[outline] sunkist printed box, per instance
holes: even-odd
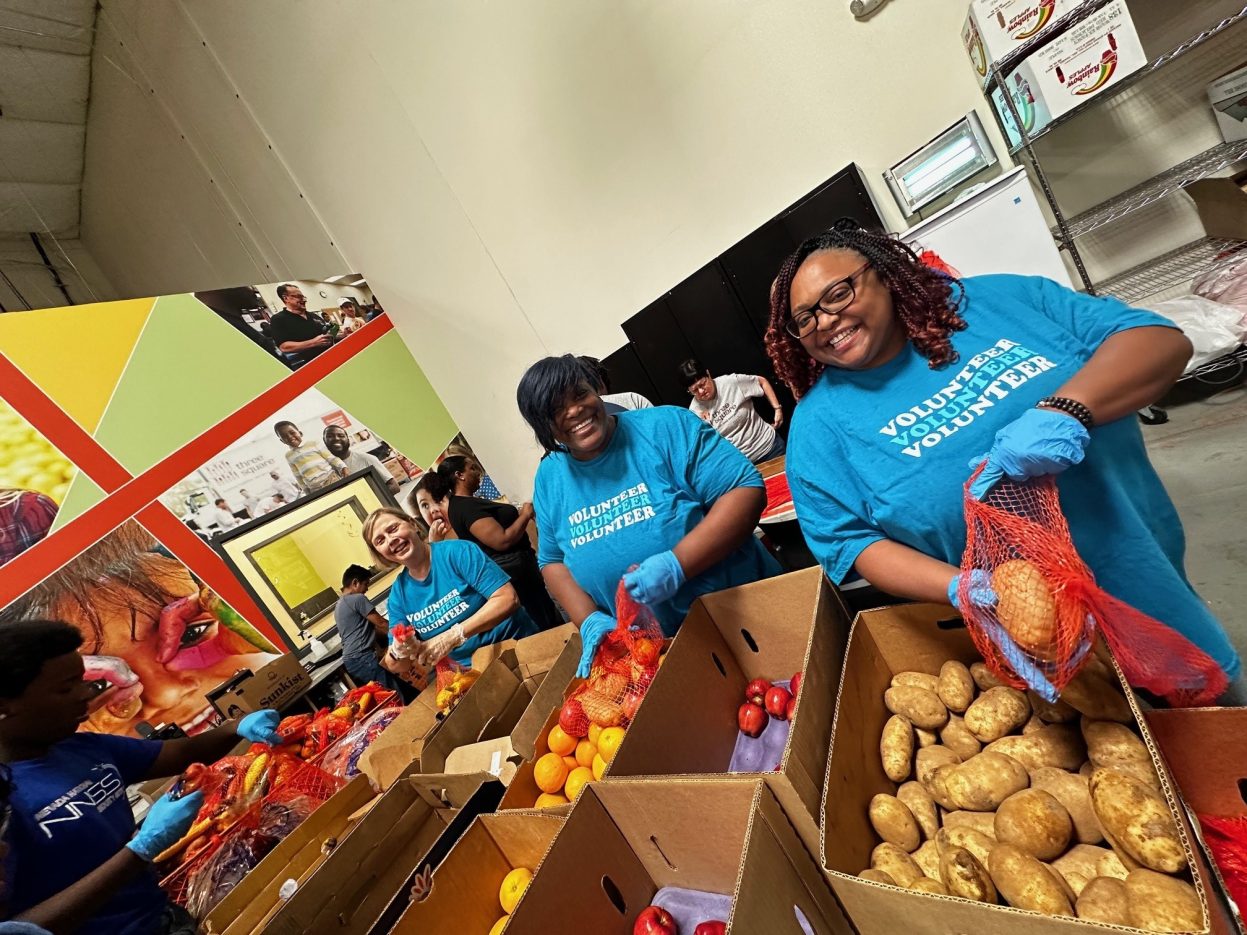
[[[1060,117],[1145,66],[1148,59],[1125,0],[1114,0],[1109,5],[1040,48],[1026,60],[1036,83],[1037,90],[1053,119]]]
[[[1069,12],[1079,6],[1079,0],[971,0],[962,34],[963,43],[972,64],[982,84],[986,85],[990,72],[990,66],[1056,23]]]

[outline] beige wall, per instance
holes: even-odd
[[[608,353],[624,342],[619,323],[851,160],[861,164],[893,226],[902,226],[879,172],[975,106],[1000,140],[958,41],[965,0],[894,0],[867,24],[852,20],[846,0],[626,0],[514,0],[510,2],[406,0],[103,0],[95,57],[83,216],[84,238],[122,293],[141,295],[360,270],[366,276],[456,420],[506,493],[527,496],[537,452],[514,407],[514,387],[525,366],[548,352]]]

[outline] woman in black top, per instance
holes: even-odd
[[[481,484],[482,469],[474,460],[461,456],[451,456],[443,460],[436,471],[449,494],[449,523],[457,537],[478,544],[493,561],[509,575],[524,608],[542,631],[562,624],[563,619],[546,590],[527,531],[534,515],[531,503],[524,503],[518,509],[507,503],[485,500],[473,496]],[[435,493],[434,498],[441,501],[441,496]]]

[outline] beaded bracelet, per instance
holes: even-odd
[[[1050,396],[1042,399],[1037,403],[1038,407],[1053,409],[1063,412],[1074,417],[1088,430],[1094,427],[1095,423],[1091,410],[1084,404],[1076,400],[1064,397]]]

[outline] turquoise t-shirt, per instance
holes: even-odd
[[[759,472],[738,449],[690,411],[668,406],[618,412],[616,429],[605,451],[593,460],[580,462],[564,452],[547,454],[538,467],[533,501],[539,532],[538,564],[563,563],[601,611],[614,616],[616,589],[625,571],[651,556],[671,549],[697,525],[720,497],[738,487],[763,487]],[[720,563],[684,584],[670,601],[652,608],[666,635],[674,635],[697,596],[779,574],[779,565],[753,536]]]
[[[795,409],[789,441],[787,475],[800,524],[810,549],[833,581],[842,582],[865,547],[885,537],[955,565],[960,563],[966,540],[962,496],[969,460],[990,450],[996,432],[1069,380],[1110,335],[1140,326],[1173,326],[1167,319],[1108,298],[1084,296],[1044,278],[993,274],[966,279],[962,312],[969,328],[951,336],[959,361],[936,370],[908,344],[897,358],[878,368],[857,372],[828,368]],[[1093,429],[1085,460],[1057,477],[1061,503],[1078,552],[1107,592],[1179,631],[1211,655],[1232,679],[1239,671],[1239,659],[1224,630],[1192,588],[1183,569],[1185,539],[1179,516],[1147,457],[1138,420],[1132,415]]]
[[[426,578],[418,581],[404,568],[391,588],[387,604],[392,643],[392,629],[401,623],[413,626],[420,640],[426,641],[457,623],[466,621],[480,609],[494,592],[510,582],[510,578],[473,543],[456,539],[430,544],[430,571]],[[511,616],[489,630],[473,635],[449,655],[456,663],[467,666],[476,648],[510,639],[519,639],[536,633],[536,627],[521,607]]]

